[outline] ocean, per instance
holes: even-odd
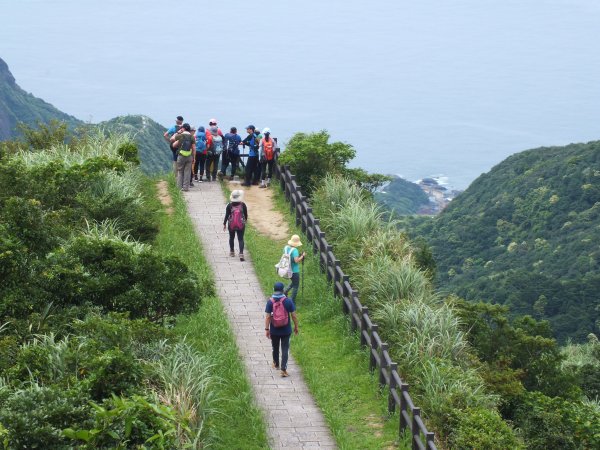
[[[0,0],[0,53],[22,88],[85,121],[97,122],[125,114],[145,114],[167,126],[180,114],[195,125],[205,124],[214,116],[222,127],[268,126],[283,142],[297,132],[328,130],[333,139],[352,143],[358,154],[352,164],[379,173],[399,174],[412,181],[429,176],[443,177],[447,184],[459,190],[511,154],[530,148],[600,139],[598,106],[600,102],[600,42],[596,25],[600,22],[600,3],[595,0],[504,0],[406,1],[306,0],[302,2],[222,0],[213,3],[157,0],[18,0]]]

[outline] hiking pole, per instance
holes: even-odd
[[[303,302],[304,300],[303,296],[304,286],[304,273],[303,275],[304,269],[304,258],[303,256],[301,267],[301,298]]]

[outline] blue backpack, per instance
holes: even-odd
[[[206,136],[204,132],[197,132],[196,135],[196,152],[203,152],[206,148]]]

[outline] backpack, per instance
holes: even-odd
[[[266,160],[270,161],[273,160],[274,156],[274,142],[272,138],[267,142],[265,139],[262,140],[263,144],[264,151],[266,159]]]
[[[212,142],[210,151],[211,151],[213,155],[217,155],[217,156],[221,155],[221,154],[223,150],[223,138],[219,135],[215,136],[212,136]]]
[[[200,132],[199,132],[197,133],[196,134],[196,151],[199,152],[203,152],[206,148],[206,137],[204,133]]]
[[[291,247],[286,246],[282,255],[279,261],[275,266],[278,276],[289,279],[292,278],[291,259],[290,255],[292,251]],[[290,250],[288,254],[288,249]]]
[[[288,312],[285,307],[284,304],[285,297],[280,298],[280,301],[275,301],[271,296],[270,300],[272,304],[273,311],[272,312],[272,320],[274,328],[281,328],[287,326],[289,322],[289,317]]]
[[[191,154],[191,150],[193,142],[192,136],[188,134],[183,134],[180,145],[178,149],[179,153],[183,156],[188,156]]]
[[[243,206],[241,203],[238,205],[231,205],[231,213],[229,219],[229,229],[235,231],[244,229],[245,223],[243,212]]]

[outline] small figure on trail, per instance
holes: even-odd
[[[171,139],[181,128],[184,120],[182,116],[177,116],[175,125],[171,126],[163,135],[166,141],[169,143],[172,154],[173,165],[175,174],[177,173],[176,165],[177,157],[177,149],[173,145]]]
[[[223,178],[226,174],[226,170],[231,162],[231,173],[230,180],[234,179],[238,164],[239,155],[240,153],[239,146],[241,142],[241,137],[237,133],[237,127],[231,127],[230,132],[224,135],[224,149],[220,174]]]
[[[206,145],[206,135],[204,126],[199,126],[195,134],[196,144],[196,157],[194,165],[194,172],[195,180],[202,182],[202,178],[204,174],[205,163],[207,158]]]
[[[193,158],[193,152],[195,152],[195,140],[194,136],[191,132],[191,128],[188,123],[184,123],[182,127],[182,131],[177,133],[171,137],[170,141],[177,150],[177,187],[184,191],[188,191],[190,186],[191,173]]]
[[[260,142],[260,153],[261,175],[261,183],[260,188],[265,188],[270,186],[275,158],[275,142],[270,136],[271,133],[269,128],[265,128],[262,133],[263,137]],[[268,170],[268,177],[267,174],[267,168]]]
[[[293,320],[294,326],[293,330],[294,334],[298,335],[298,322],[295,305],[293,301],[285,296],[283,292],[284,284],[280,282],[276,282],[273,287],[274,292],[267,302],[265,310],[265,329],[266,337],[272,340],[272,367],[276,369],[281,369],[281,377],[288,377],[287,366],[291,333],[292,329],[290,318]],[[280,360],[280,345],[281,347],[281,363]]]
[[[288,245],[284,247],[284,252],[290,254],[292,276],[289,284],[284,291],[285,295],[292,291],[291,299],[295,302],[299,287],[300,281],[300,263],[303,262],[306,254],[305,252],[300,253],[298,249],[302,244],[298,235],[293,235],[288,242]]]
[[[223,138],[219,131],[220,131],[216,125],[210,127],[209,131],[206,133],[207,143],[207,156],[206,165],[207,181],[215,181],[217,176],[218,165],[223,149]]]
[[[229,236],[230,256],[235,258],[234,241],[236,234],[238,239],[240,261],[244,261],[244,239],[245,225],[248,219],[248,214],[247,207],[243,200],[244,190],[234,190],[230,196],[230,202],[227,206],[223,223],[224,232],[228,224]]]
[[[242,142],[242,147],[248,146],[249,148],[247,161],[245,171],[245,182],[241,185],[246,186],[250,186],[253,184],[258,184],[259,176],[256,175],[259,169],[259,160],[258,156],[259,142],[257,138],[256,129],[254,125],[250,125],[246,127],[248,135]]]

